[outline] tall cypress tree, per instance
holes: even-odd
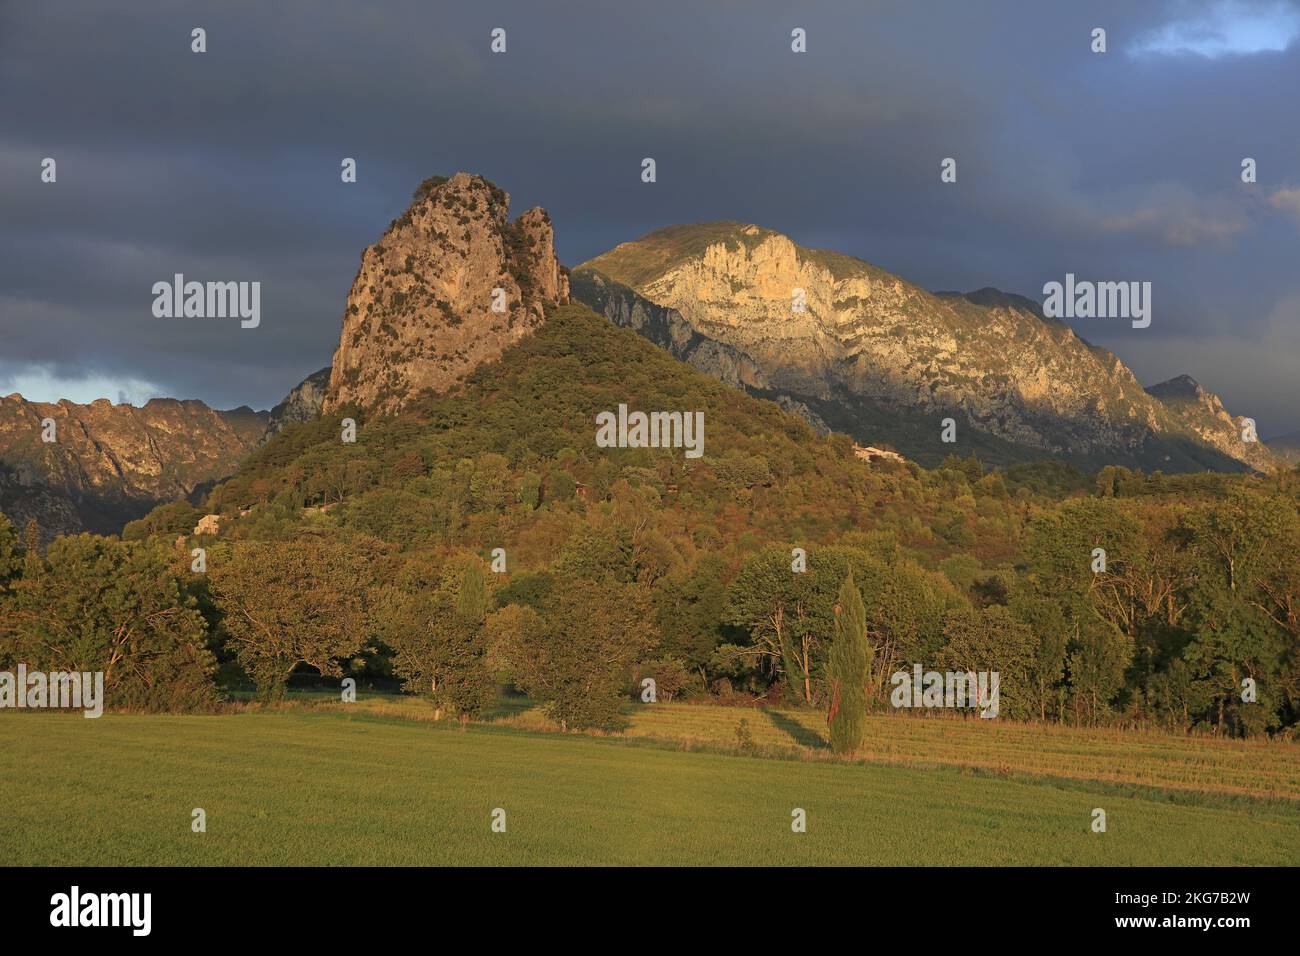
[[[832,747],[836,753],[854,753],[864,740],[867,703],[866,689],[871,669],[873,652],[866,633],[866,613],[860,594],[850,573],[841,584],[837,600],[833,640],[828,657],[828,671],[831,687],[831,704],[828,719]]]
[[[27,523],[25,530],[25,537],[26,549],[24,563],[24,577],[37,577],[45,570],[39,546],[39,529],[36,521],[33,517]]]
[[[469,561],[464,566],[457,596],[457,609],[466,622],[473,624],[476,628],[481,625],[489,609],[489,596],[481,561]]]

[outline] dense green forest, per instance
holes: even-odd
[[[25,536],[0,516],[0,665],[105,671],[109,705],[157,710],[213,707],[226,689],[251,683],[266,700],[280,697],[293,674],[398,680],[451,715],[473,718],[509,686],[541,700],[565,727],[614,727],[645,676],[654,676],[660,697],[761,700],[834,710],[846,675],[866,669],[868,707],[889,708],[889,674],[912,667],[1000,672],[1003,719],[1142,726],[1233,735],[1296,734],[1300,708],[1300,474],[1164,476],[1109,467],[1092,476],[1050,461],[988,471],[973,454],[951,454],[939,468],[858,459],[847,436],[818,437],[804,421],[695,371],[580,306],[567,306],[450,396],[424,396],[399,416],[370,419],[358,408],[292,427],[257,451],[197,509],[184,501],[159,507],[115,537],[60,537],[41,556],[30,527]],[[705,456],[688,460],[679,449],[606,449],[595,445],[595,414],[618,407],[705,412]],[[850,647],[838,609],[859,610],[843,589],[852,582],[868,644]],[[218,534],[192,534],[204,514],[221,516]],[[342,441],[344,418],[357,421],[355,443]]]

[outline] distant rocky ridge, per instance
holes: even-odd
[[[801,247],[781,234],[751,224],[722,222],[670,227],[621,245],[573,270],[574,296],[616,323],[632,327],[692,365],[761,396],[807,408],[818,420],[867,444],[889,443],[908,457],[932,466],[950,452],[977,451],[987,462],[1002,463],[1052,456],[1091,468],[1110,463],[1167,471],[1271,469],[1276,462],[1263,445],[1242,443],[1234,418],[1211,404],[1191,406],[1147,392],[1115,354],[1081,340],[1066,323],[1044,318],[1036,302],[994,289],[935,295],[865,262],[838,253]],[[958,420],[957,444],[940,443],[940,421],[947,416]],[[802,310],[795,307],[795,290],[803,290]]]
[[[32,403],[15,394],[0,400],[0,510],[18,525],[36,517],[45,538],[86,529],[112,534],[159,503],[197,496],[230,473],[248,453],[292,425],[352,405],[392,414],[425,390],[444,392],[544,322],[547,311],[573,296],[618,325],[632,328],[685,363],[805,418],[822,434],[832,429],[852,434],[874,460],[890,458],[890,447],[925,465],[973,450],[995,465],[1052,455],[1090,468],[1112,463],[1165,471],[1271,469],[1281,461],[1263,443],[1241,441],[1241,424],[1215,396],[1184,375],[1145,390],[1118,357],[1081,339],[1066,324],[1046,318],[1035,301],[987,287],[971,293],[930,293],[869,264],[837,253],[804,248],[772,230],[735,222],[672,227],[618,247],[569,273],[556,260],[551,220],[539,207],[508,221],[508,195],[482,177],[461,173],[422,182],[409,208],[364,255],[348,299],[333,364],[306,377],[270,412],[212,410],[202,402],[153,399],[141,409],[99,400],[88,405]],[[951,416],[960,422],[955,446],[938,442],[940,419]],[[41,420],[55,419],[59,441],[41,443]],[[1283,455],[1300,461],[1300,442],[1282,440]],[[804,290],[804,309],[792,308],[793,289]]]
[[[423,390],[446,391],[481,363],[498,358],[504,349],[544,322],[545,308],[568,302],[568,276],[554,255],[553,230],[547,213],[538,207],[508,221],[509,196],[482,176],[459,173],[449,179],[434,177],[421,184],[411,205],[378,242],[366,249],[347,301],[340,338],[321,409],[328,412],[351,403],[389,413],[398,410]]]
[[[1181,375],[1164,382],[1150,386],[1145,391],[1159,399],[1168,411],[1189,430],[1207,444],[1259,471],[1269,471],[1278,466],[1280,458],[1255,435],[1256,441],[1246,441],[1243,437],[1243,419],[1229,413],[1218,396],[1206,390],[1189,375]]]
[[[99,399],[85,406],[62,400],[56,403],[29,402],[17,393],[0,398],[0,511],[20,526],[35,517],[45,542],[57,534],[89,530],[105,533],[119,533],[125,522],[141,516],[158,503],[185,498],[207,482],[228,476],[263,436],[270,415],[244,407],[226,411],[213,410],[201,401],[154,398],[140,408]],[[42,442],[43,420],[53,419],[56,442]]]
[[[270,411],[265,431],[258,444],[264,444],[277,434],[291,425],[311,420],[320,412],[332,369],[328,366],[310,375],[291,390],[287,396]]]

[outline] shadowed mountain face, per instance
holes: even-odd
[[[15,394],[0,398],[0,510],[19,526],[35,517],[45,542],[57,534],[88,530],[104,533],[118,533],[126,521],[139,517],[159,503],[187,497],[204,484],[229,475],[264,434],[269,414],[242,407],[231,411],[215,411],[202,402],[155,398],[141,408],[113,404],[104,398],[83,406],[65,401],[52,404],[29,402]],[[53,441],[43,441],[43,434],[52,434]]]
[[[616,323],[632,327],[689,363],[756,394],[798,404],[834,428],[870,444],[888,443],[924,464],[935,464],[949,453],[975,450],[989,462],[1004,463],[1051,456],[1087,467],[1116,464],[1168,471],[1270,469],[1275,461],[1262,445],[1242,442],[1241,429],[1214,396],[1193,406],[1146,391],[1116,355],[1083,341],[1064,323],[1044,318],[1034,301],[988,288],[966,295],[928,292],[863,261],[833,252],[803,248],[781,234],[746,223],[724,222],[672,227],[621,245],[573,270],[574,296]],[[941,442],[941,420],[951,417],[957,422],[957,443]]]
[[[310,375],[291,390],[289,394],[270,411],[265,432],[258,445],[263,444],[268,441],[275,435],[291,425],[312,420],[320,411],[331,372],[331,367],[326,367]]]
[[[1190,376],[1182,375],[1165,382],[1148,387],[1147,392],[1160,401],[1174,418],[1204,442],[1228,455],[1243,461],[1257,470],[1267,471],[1277,467],[1280,458],[1247,428],[1248,420],[1230,415],[1217,395],[1207,391]]]

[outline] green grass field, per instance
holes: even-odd
[[[1159,789],[1114,781],[1032,776],[941,764],[923,767],[871,761],[851,765],[823,759],[756,757],[694,749],[693,733],[600,738],[526,729],[527,711],[495,724],[458,725],[385,716],[371,709],[338,705],[199,716],[4,714],[0,718],[0,859],[14,865],[435,864],[1300,864],[1300,800],[1187,789]],[[738,715],[789,733],[758,712],[684,706],[685,717],[734,728]],[[903,742],[921,721],[884,718]],[[198,806],[207,812],[207,833],[191,833],[191,811]],[[807,810],[807,833],[791,833],[791,809]],[[1107,811],[1107,833],[1089,830],[1094,807]],[[491,813],[506,809],[507,832],[491,833]],[[667,710],[647,712],[657,720],[672,720]],[[1262,781],[1275,771],[1261,761]]]
[[[920,768],[951,767],[1008,775],[1047,776],[1209,794],[1287,798],[1300,802],[1300,745],[1280,741],[1219,739],[1105,728],[1090,729],[1056,725],[1035,725],[946,714],[914,716],[894,713],[869,715],[862,761]],[[742,719],[758,754],[808,760],[831,760],[824,713],[813,710],[780,710],[661,702],[652,706],[630,705],[625,710],[630,722],[623,739],[654,741],[682,749],[734,751],[737,745],[737,728]],[[363,692],[349,711],[415,720],[433,720],[433,709],[427,700],[409,696]],[[497,723],[524,729],[558,731],[558,726],[524,698],[504,697],[492,719]],[[295,701],[319,707],[342,708],[337,692],[296,692]]]

